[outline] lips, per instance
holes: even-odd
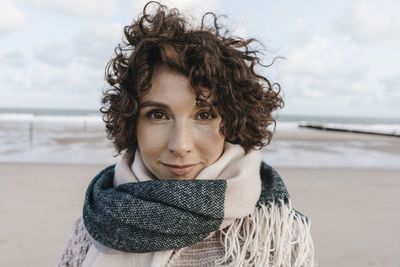
[[[178,165],[168,164],[162,163],[169,171],[175,175],[176,175],[182,176],[187,174],[198,164],[182,165]]]

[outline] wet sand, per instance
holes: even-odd
[[[356,146],[366,151],[372,150],[395,155],[400,155],[400,137],[388,136],[382,136],[370,134],[365,134],[341,132],[326,131],[309,129],[300,128],[295,131],[290,131],[282,130],[275,133],[272,140],[272,144],[277,141],[286,141],[291,142],[295,141],[316,142],[324,144],[326,147],[340,143],[345,144],[348,146]],[[269,146],[265,149],[268,150]]]
[[[400,203],[400,170],[310,168],[309,168],[278,168],[286,184],[292,197],[294,207],[312,219],[312,230],[316,251],[316,258],[320,266],[326,267],[341,266],[400,266],[400,214],[398,210]],[[86,186],[95,174],[107,165],[48,164],[26,163],[0,163],[1,174],[0,203],[1,224],[0,231],[0,266],[55,266],[67,236],[75,219],[80,215]]]

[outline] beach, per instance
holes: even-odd
[[[294,208],[311,218],[316,257],[319,266],[329,267],[338,266],[400,266],[400,214],[397,210],[400,205],[400,170],[395,166],[366,166],[355,163],[355,167],[342,166],[336,167],[322,166],[317,163],[306,167],[274,164],[281,175],[290,193]],[[88,184],[93,177],[112,160],[96,164],[91,163],[27,162],[0,162],[2,187],[0,187],[0,212],[2,216],[0,232],[0,266],[54,266],[62,250],[73,223],[81,215],[84,193]],[[277,132],[271,147],[271,152],[267,149],[262,153],[268,158],[279,146],[293,140],[290,147],[297,147],[302,140],[301,147],[296,150],[297,156],[302,150],[317,153],[322,149],[328,150],[328,159],[332,159],[328,148],[344,142],[344,147],[348,146],[347,141],[356,146],[362,153],[374,156],[378,153],[389,155],[395,162],[400,155],[399,139],[395,138],[356,134],[323,132],[312,130],[297,132],[281,130]],[[271,157],[272,162],[279,160],[279,154]],[[320,147],[309,145],[320,142]]]

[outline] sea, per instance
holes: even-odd
[[[117,162],[120,156],[116,155],[111,142],[107,139],[100,111],[93,110],[0,108],[0,162],[64,163],[83,164],[111,164]],[[321,124],[339,129],[353,129],[361,131],[400,135],[400,118],[373,118],[339,117],[296,115],[277,115],[276,120],[276,129],[277,137],[266,148],[262,149],[262,158],[269,164],[276,167],[325,168],[380,168],[400,170],[400,137],[352,138],[333,138],[332,140],[324,138],[300,138],[318,130],[299,127],[300,123],[309,122]],[[279,138],[279,132],[286,132],[285,138]]]

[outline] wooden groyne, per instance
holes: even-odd
[[[302,128],[307,128],[319,130],[333,131],[340,132],[358,133],[363,134],[369,134],[385,136],[396,137],[400,137],[400,130],[398,129],[393,129],[393,131],[388,130],[386,131],[378,131],[370,130],[356,129],[340,127],[337,127],[333,125],[315,122],[314,122],[303,121],[298,123],[298,126]]]

